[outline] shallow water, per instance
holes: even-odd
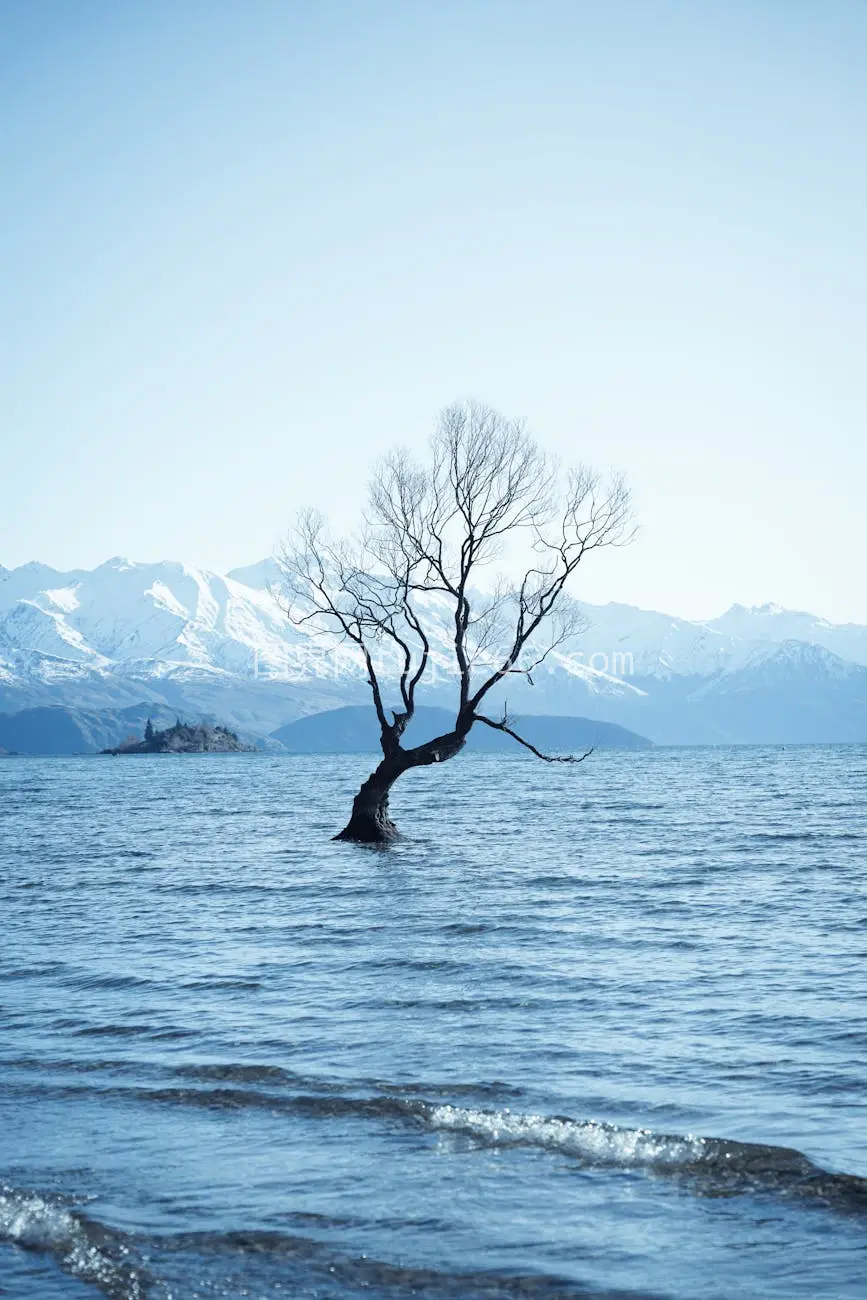
[[[576,769],[472,755],[404,779],[393,805],[408,838],[387,852],[331,843],[368,759],[223,756],[1,761],[0,778],[0,1296],[58,1300],[68,1297],[444,1297],[859,1297],[867,1294],[867,755],[865,747],[602,752]]]

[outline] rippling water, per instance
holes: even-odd
[[[407,839],[387,852],[330,843],[368,759],[235,756],[0,761],[0,1295],[51,1300],[69,1297],[420,1297],[859,1297],[867,1287],[867,748],[602,753],[575,769],[476,755],[406,777],[393,802]]]

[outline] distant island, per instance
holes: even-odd
[[[203,722],[198,724],[187,724],[178,719],[174,725],[163,730],[156,730],[149,718],[142,741],[133,736],[116,747],[106,749],[101,752],[112,755],[255,752],[255,747],[241,742],[236,733],[221,725],[212,726]]]

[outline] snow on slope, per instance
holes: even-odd
[[[580,643],[586,645],[588,655],[607,654],[612,665],[623,662],[622,656],[631,655],[629,675],[667,679],[673,676],[710,676],[726,670],[742,660],[750,651],[738,639],[714,630],[710,626],[631,606],[612,602],[601,606],[583,604],[583,609],[591,625]]]
[[[786,610],[772,603],[750,608],[736,604],[720,617],[711,621],[708,626],[723,635],[754,644],[769,643],[780,644],[790,641],[822,646],[833,654],[867,667],[867,627],[854,624],[834,624],[806,612]]]
[[[190,680],[327,683],[329,689],[364,681],[361,665],[352,653],[323,653],[319,642],[291,626],[268,589],[277,574],[273,560],[267,560],[220,575],[172,561],[144,565],[116,557],[93,569],[62,572],[34,562],[10,571],[0,569],[0,680],[54,682],[81,675],[94,683],[100,676],[158,682]],[[771,650],[796,644],[823,648],[830,656],[815,671],[839,674],[839,661],[867,665],[867,628],[850,625],[837,626],[810,615],[767,606],[749,610],[737,605],[719,618],[703,624],[616,603],[584,607],[591,627],[570,649],[553,655],[537,675],[533,699],[601,697],[620,701],[645,695],[649,683],[670,684],[691,678],[717,682],[728,674],[757,670]],[[453,659],[445,610],[433,643],[433,660],[442,684],[451,680]],[[768,671],[783,672],[784,662],[777,655]]]
[[[43,607],[38,600],[21,599],[8,611],[0,624],[0,648],[6,642],[10,648],[18,648],[76,662],[98,664],[106,662],[103,656],[89,646],[82,634],[67,621],[63,611]]]
[[[115,558],[91,571],[82,570],[62,574],[38,565],[24,566],[0,578],[0,653],[4,647],[38,651],[113,665],[184,664],[246,676],[285,666],[288,647],[296,637],[270,596],[219,576],[174,562],[146,565]]]

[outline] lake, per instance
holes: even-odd
[[[406,776],[394,791],[393,813],[406,838],[388,851],[331,843],[372,760],[362,757],[208,756],[0,760],[0,1296],[18,1298],[377,1297],[477,1298],[630,1297],[859,1297],[867,1286],[867,746],[598,752],[577,768],[475,754]]]

